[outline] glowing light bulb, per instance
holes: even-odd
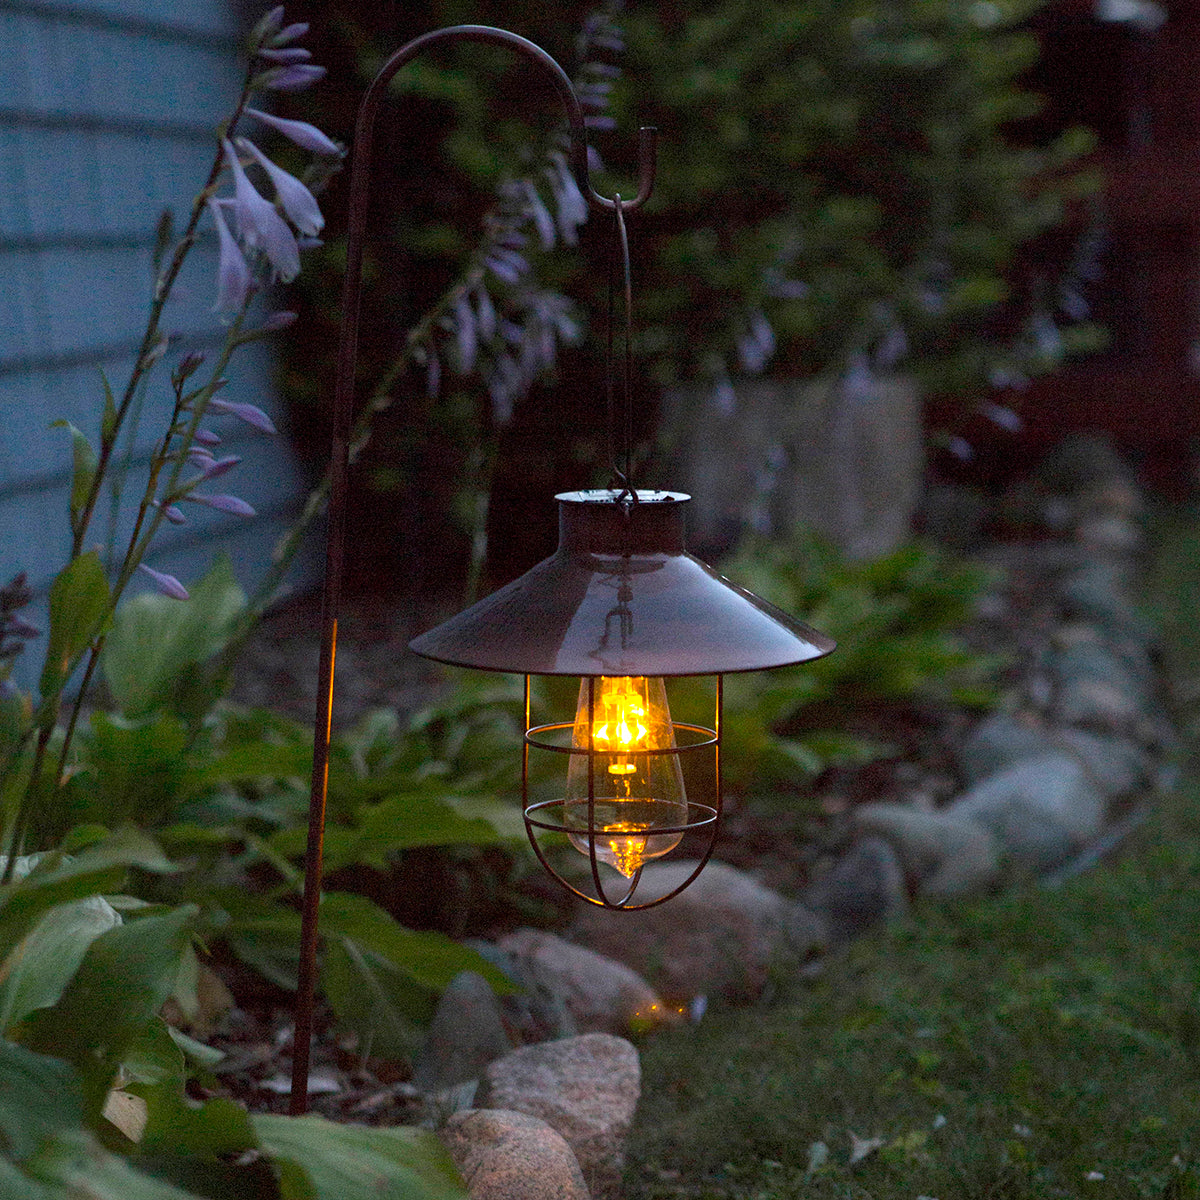
[[[596,752],[594,775],[594,822],[596,857],[630,878],[644,863],[667,853],[681,841],[681,832],[655,833],[656,828],[683,826],[687,821],[688,809],[678,755],[646,752],[676,747],[663,679],[655,677],[603,677],[595,679],[591,743]],[[583,832],[568,834],[572,846],[588,856],[588,757],[572,754],[568,771],[564,825]],[[572,740],[574,748],[588,748],[588,680],[582,682]]]

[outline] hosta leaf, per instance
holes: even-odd
[[[80,1125],[83,1119],[83,1099],[79,1077],[70,1065],[58,1059],[36,1053],[0,1038],[0,1148],[5,1156],[20,1161],[30,1156],[53,1135]]]
[[[93,551],[75,558],[58,575],[50,587],[49,602],[50,625],[45,662],[39,685],[43,696],[57,695],[65,684],[76,659],[102,630],[102,623],[110,601],[109,586],[97,553]]]
[[[91,844],[74,856],[55,852],[44,856],[23,879],[0,888],[0,955],[5,954],[31,930],[42,914],[58,904],[117,890],[130,866],[157,873],[167,873],[176,869],[150,837],[132,829],[124,829]]]
[[[420,1027],[432,1018],[434,1003],[432,993],[416,984],[384,958],[365,950],[352,939],[335,936],[327,939],[322,959],[321,987],[341,1027],[356,1033],[362,1054],[387,1059],[405,1059],[411,1057],[422,1040]]]
[[[120,923],[120,915],[102,896],[95,895],[56,906],[44,914],[26,937],[12,949],[0,965],[0,1031],[4,1031],[36,1010],[56,1003],[95,939]]]
[[[74,1063],[82,1075],[89,1112],[98,1113],[117,1070],[173,990],[184,953],[190,944],[191,928],[198,911],[195,905],[184,905],[168,912],[131,919],[96,938],[56,1006],[35,1013],[29,1020],[30,1045]]]
[[[121,605],[106,645],[102,665],[106,680],[123,716],[140,717],[168,701],[176,687],[186,683],[186,672],[218,652],[232,634],[246,604],[245,594],[235,579],[228,557],[221,555],[207,574],[190,588],[190,599],[182,601],[148,591]]]
[[[25,1165],[32,1178],[52,1186],[51,1194],[57,1200],[202,1200],[195,1193],[184,1190],[140,1172],[123,1159],[107,1151],[83,1129],[59,1137]]]
[[[293,1117],[256,1113],[250,1120],[264,1150],[279,1166],[282,1200],[467,1200],[468,1193],[448,1154],[431,1132],[407,1127],[380,1128],[335,1124],[317,1116]]]
[[[437,932],[409,930],[402,926],[385,911],[365,897],[349,893],[332,892],[324,894],[320,912],[321,923],[326,937],[340,936],[352,940],[364,949],[381,956],[423,986],[436,991],[442,991],[460,971],[469,969],[481,973],[498,992],[507,993],[514,990],[512,983],[497,969],[476,952]]]

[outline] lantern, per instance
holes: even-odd
[[[390,56],[366,91],[356,121],[335,389],[321,644],[301,935],[290,1112],[306,1111],[338,609],[340,597],[362,269],[374,121],[392,78],[407,63],[433,44],[472,40],[508,47],[539,68],[556,90],[569,118],[571,172],[591,208],[615,216],[625,290],[625,469],[614,468],[615,488],[559,495],[560,538],[557,552],[511,583],[410,643],[418,654],[453,665],[524,674],[526,683],[522,784],[525,826],[539,859],[563,885],[596,905],[629,910],[664,902],[693,880],[712,853],[721,811],[720,759],[723,675],[803,662],[833,650],[833,641],[722,578],[684,548],[683,508],[689,498],[679,493],[635,489],[630,480],[629,326],[630,309],[629,256],[623,214],[639,209],[651,195],[655,171],[654,130],[640,130],[638,192],[632,200],[600,197],[590,186],[586,134],[580,103],[565,72],[544,50],[518,35],[484,26],[455,26],[418,37]],[[699,830],[708,836],[701,864],[681,886],[664,896],[643,899],[636,894],[644,866],[674,849],[687,833]],[[673,721],[667,702],[667,679],[695,675],[715,676],[712,724],[703,726]],[[531,725],[530,678],[539,675],[580,678],[574,715],[550,724]],[[538,834],[559,834],[588,859],[594,895],[573,884],[552,864]],[[531,752],[560,757],[561,795],[534,803],[528,795]],[[683,757],[710,754],[711,795],[687,795]],[[610,897],[601,867],[622,879],[622,895]],[[613,422],[610,312],[609,411]]]

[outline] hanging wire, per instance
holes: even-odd
[[[632,483],[632,298],[631,269],[628,237],[624,219],[624,204],[619,194],[614,194],[612,204],[615,221],[615,236],[610,245],[608,284],[607,342],[606,349],[606,388],[608,415],[609,458],[615,485],[619,485],[618,503],[637,504],[637,492]],[[624,322],[622,378],[623,402],[623,468],[618,465],[616,412],[614,378],[615,309],[616,276],[619,261],[623,286]]]

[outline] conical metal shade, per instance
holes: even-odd
[[[527,674],[591,676],[637,675],[674,676],[752,671],[799,663],[823,656],[834,649],[835,641],[726,579],[684,549],[683,508],[689,497],[680,493],[640,491],[637,503],[621,503],[617,491],[587,491],[560,494],[560,539],[557,551],[514,581],[409,643],[423,657],[459,666]]]

